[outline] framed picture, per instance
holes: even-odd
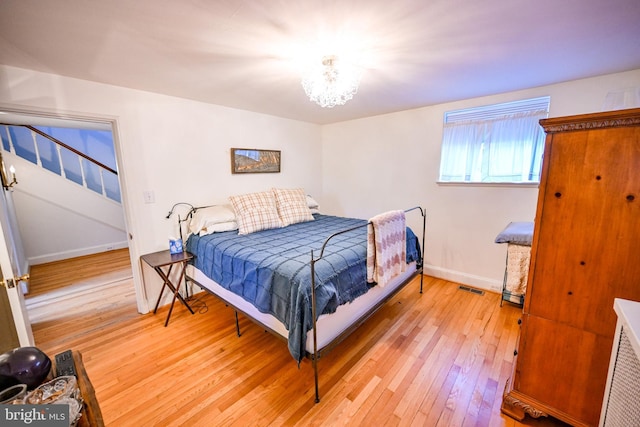
[[[277,150],[247,149],[239,148],[231,148],[231,169],[233,174],[246,173],[280,173],[281,152]]]

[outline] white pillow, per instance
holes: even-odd
[[[236,218],[235,213],[231,205],[217,205],[213,206],[200,208],[195,211],[189,225],[189,233],[197,234],[204,230],[210,230],[211,226],[218,224],[236,222]],[[214,231],[209,231],[204,234],[209,234]],[[216,231],[229,231],[225,229]],[[226,227],[231,226],[227,224]]]
[[[238,230],[238,223],[235,221],[228,221],[230,222],[225,222],[213,224],[208,225],[201,230],[199,235],[202,236],[218,232],[224,232],[229,231]]]
[[[283,224],[283,226],[286,226],[297,223],[310,221],[314,220],[307,203],[307,199],[304,191],[302,188],[290,189],[283,189],[273,188],[272,190],[276,200],[278,213]]]
[[[306,199],[308,207],[311,209],[317,209],[319,206],[318,202],[309,195],[306,195]]]
[[[262,230],[282,227],[282,223],[277,210],[275,198],[272,191],[264,191],[266,192],[251,193],[242,195],[232,196],[229,198],[235,212],[240,234],[247,234]]]
[[[309,195],[306,195],[307,204],[312,214],[318,214],[319,212],[319,206],[318,202]]]

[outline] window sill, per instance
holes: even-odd
[[[507,187],[530,188],[539,188],[539,182],[472,182],[450,181],[436,181],[437,185],[442,186],[449,186],[472,187]]]

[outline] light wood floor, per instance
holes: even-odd
[[[168,307],[162,307],[156,315],[137,313],[131,280],[120,281],[107,292],[88,292],[84,299],[66,300],[60,314],[44,314],[33,325],[36,345],[52,356],[69,348],[81,351],[107,426],[317,425],[514,426],[562,426],[558,421],[526,418],[522,424],[499,413],[502,391],[511,371],[520,309],[510,304],[500,307],[498,294],[488,293],[482,296],[459,290],[456,284],[425,276],[425,292],[419,295],[417,282],[408,286],[349,338],[319,362],[321,403],[314,404],[313,373],[310,362],[305,360],[299,369],[289,354],[285,343],[240,316],[242,337],[235,336],[233,312],[212,296],[201,294],[199,311],[193,316],[181,305],[176,305],[168,327],[163,327]],[[28,310],[37,315],[38,307]]]
[[[73,287],[90,285],[99,282],[103,283],[123,278],[131,278],[131,272],[130,257],[128,248],[124,248],[65,260],[36,265],[32,266],[30,272],[30,287],[27,299]]]

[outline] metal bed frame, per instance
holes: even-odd
[[[323,258],[325,248],[334,237],[354,230],[372,225],[371,222],[337,232],[328,237],[323,244],[317,257],[312,249],[310,264],[312,281],[311,285],[312,309],[312,319],[313,353],[305,352],[305,357],[311,360],[314,372],[315,392],[315,402],[320,403],[318,367],[318,360],[346,338],[374,314],[418,275],[420,275],[420,295],[423,291],[423,276],[426,212],[421,207],[418,206],[404,210],[405,214],[418,209],[422,217],[422,225],[420,257],[416,262],[416,270],[391,292],[368,310],[339,335],[319,350],[317,344],[317,323],[315,280],[315,264]],[[241,335],[238,317],[238,312],[242,313],[247,318],[262,328],[283,340],[288,340],[271,328],[234,305],[221,296],[214,293],[186,273],[185,280],[190,281],[217,298],[233,309],[235,313],[236,334],[239,338]],[[193,206],[183,221],[186,221],[198,208]]]

